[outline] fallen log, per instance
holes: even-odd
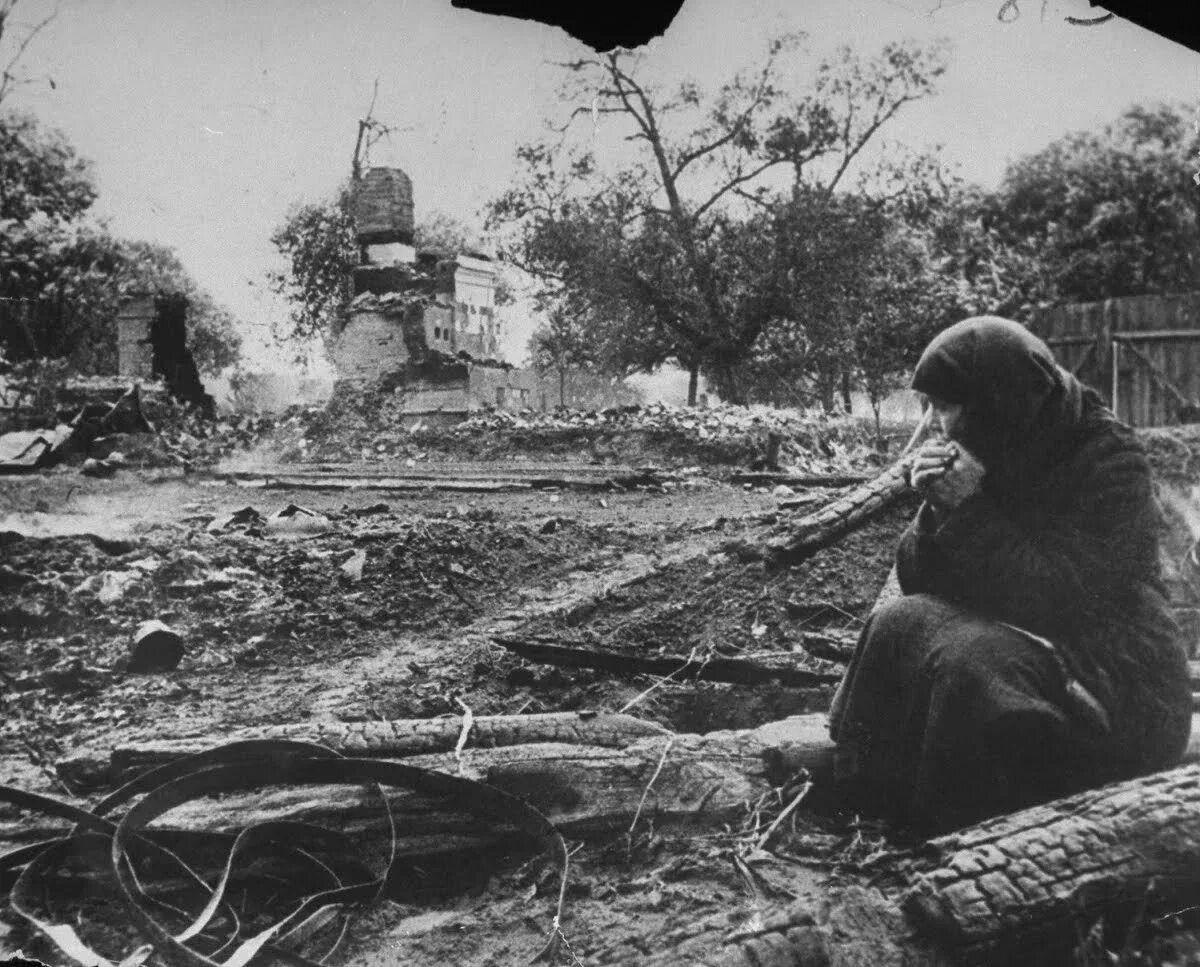
[[[1200,765],[1191,765],[1087,792],[998,819],[929,842],[924,851],[938,865],[917,877],[900,901],[903,911],[918,929],[969,956],[974,952],[994,955],[1029,946],[1050,944],[1063,928],[1088,927],[1096,911],[1132,901],[1179,898],[1181,892],[1200,889]]]
[[[912,492],[907,477],[910,460],[905,457],[872,479],[812,513],[781,525],[784,535],[762,542],[733,541],[722,548],[744,562],[763,561],[773,567],[793,566],[806,560],[818,551],[835,543],[846,534],[865,523]]]
[[[321,721],[242,729],[223,735],[223,741],[274,739],[317,743],[347,756],[397,758],[453,751],[464,731],[464,719],[459,717],[362,722]],[[567,712],[506,716],[473,716],[464,738],[464,749],[493,748],[547,742],[621,748],[641,738],[669,733],[664,727],[632,716],[613,713]],[[204,750],[213,744],[204,737],[129,742],[111,750],[84,748],[60,759],[54,764],[59,777],[72,788],[90,788],[107,784],[116,785],[152,767]]]
[[[771,788],[781,786],[804,769],[816,780],[815,794],[828,796],[833,749],[823,712],[792,717],[749,730],[715,732],[704,735],[669,735],[652,723],[639,723],[648,734],[638,738],[629,716],[613,716],[612,742],[624,735],[624,746],[597,744],[605,739],[604,716],[590,733],[564,723],[558,734],[562,741],[467,747],[460,756],[447,752],[404,757],[412,764],[480,779],[524,796],[574,834],[607,830],[626,824],[636,810],[650,776],[662,761],[662,771],[644,805],[643,814],[666,819],[694,818],[708,821],[725,818]],[[368,793],[345,789],[320,791],[310,788],[257,794],[249,800],[236,797],[205,808],[196,828],[210,830],[232,825],[240,811],[262,818],[316,819],[336,813],[348,828],[361,830],[379,822],[379,805]],[[426,836],[437,831],[477,835],[480,830],[419,802],[395,805],[404,834]],[[400,758],[385,742],[347,741],[344,746],[358,756]],[[1184,762],[1200,762],[1200,716],[1196,716]],[[0,823],[0,839],[8,839],[21,833],[20,824]],[[269,738],[301,738],[307,725],[288,732],[274,731]],[[499,716],[491,728],[499,742],[506,730]],[[535,733],[516,722],[508,735]],[[568,744],[573,736],[592,735],[588,743]],[[177,745],[174,751],[198,751],[190,742]]]
[[[1008,963],[1071,939],[1081,919],[1131,899],[1142,902],[1147,882],[1156,882],[1161,900],[1170,899],[1174,886],[1196,887],[1200,860],[1200,719],[1197,720],[1184,767],[1076,796],[982,824],[930,842],[914,856],[896,860],[893,879],[903,880],[888,892],[857,890],[835,895],[825,912],[793,907],[758,912],[746,910],[717,922],[689,926],[682,934],[646,937],[635,956],[628,950],[611,950],[589,963],[701,964],[737,967],[869,962],[873,965],[960,964],[979,958]],[[526,799],[569,835],[582,837],[628,835],[640,823],[738,823],[756,802],[803,769],[816,774],[818,785],[827,775],[832,751],[823,714],[800,716],[745,731],[646,737],[622,748],[541,743],[412,757],[410,764],[478,779]],[[158,831],[225,832],[278,819],[333,825],[357,841],[385,848],[386,828],[379,794],[356,786],[304,786],[235,793],[179,806],[154,823]],[[411,792],[387,796],[398,832],[397,851],[406,855],[482,849],[517,835],[514,829],[482,823],[463,808]],[[0,839],[29,842],[55,831],[12,822],[0,825]]]
[[[771,682],[793,687],[810,687],[834,683],[841,679],[841,670],[825,671],[797,667],[794,659],[782,659],[773,665],[760,660],[714,656],[695,659],[685,656],[648,656],[628,655],[601,649],[556,644],[537,639],[505,635],[493,637],[493,641],[526,660],[563,667],[598,669],[619,674],[645,674],[671,677],[677,681],[702,680],[744,685]]]
[[[628,830],[634,817],[657,823],[685,820],[706,823],[729,820],[745,812],[748,806],[790,777],[777,772],[780,767],[799,769],[804,762],[817,771],[832,760],[825,715],[805,715],[770,723],[753,730],[716,732],[707,735],[657,734],[634,740],[625,748],[547,742],[405,757],[406,764],[476,779],[522,797],[553,820],[564,832],[580,836],[605,835]],[[223,833],[242,826],[280,819],[331,825],[350,835],[379,838],[386,832],[386,815],[376,792],[361,787],[322,785],[293,787],[229,794],[214,800],[194,801],[178,807],[156,822],[154,828]],[[495,839],[505,831],[486,828],[464,812],[410,793],[389,794],[389,806],[402,840],[417,837],[425,844],[434,833]],[[25,842],[47,837],[54,829],[6,820],[0,823],[0,841]]]

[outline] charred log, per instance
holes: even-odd
[[[619,749],[643,738],[668,734],[665,728],[632,716],[609,713],[568,712],[507,716],[477,716],[464,731],[464,719],[457,717],[366,722],[319,721],[241,730],[225,736],[225,740],[275,739],[314,742],[347,756],[397,758],[453,751],[462,736],[465,749],[486,749],[549,742]],[[56,771],[64,781],[77,788],[117,784],[158,765],[205,750],[211,743],[201,738],[126,743],[111,750],[82,749],[56,762]]]
[[[761,560],[774,567],[794,566],[806,560],[818,551],[835,543],[846,534],[862,525],[912,492],[908,483],[908,460],[901,460],[872,479],[812,513],[781,525],[782,535],[761,543],[733,542],[724,548],[745,562]]]

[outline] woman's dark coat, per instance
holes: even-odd
[[[937,830],[1099,783],[1161,769],[1177,762],[1186,744],[1192,716],[1187,663],[1160,581],[1157,537],[1159,518],[1148,463],[1134,435],[1105,408],[1097,396],[1056,365],[1047,347],[1016,323],[981,316],[949,328],[930,344],[914,374],[913,388],[965,406],[966,432],[961,441],[987,468],[982,490],[949,512],[923,506],[899,543],[896,562],[904,598],[872,616],[832,710],[830,728],[839,744],[839,771],[848,789],[878,795],[898,817]]]

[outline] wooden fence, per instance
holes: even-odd
[[[1156,426],[1200,421],[1200,292],[1181,295],[1129,297],[1036,310],[1029,328],[1046,341],[1055,352],[1061,364],[1103,395],[1119,418],[1132,426]]]

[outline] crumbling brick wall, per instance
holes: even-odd
[[[386,372],[402,368],[410,358],[402,319],[393,313],[360,311],[352,315],[331,350],[332,360],[340,378],[354,380],[374,379]]]
[[[121,306],[116,319],[118,360],[118,375],[142,379],[152,379],[153,353],[150,343],[150,327],[157,315],[154,296],[147,294],[131,298]]]

